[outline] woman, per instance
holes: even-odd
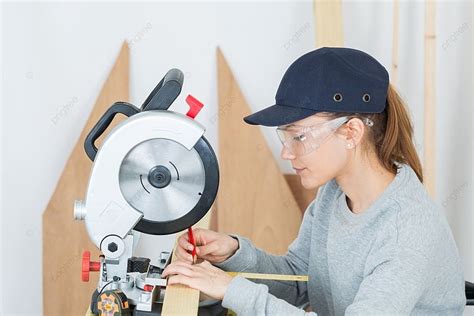
[[[356,49],[323,47],[301,56],[287,70],[277,91],[276,104],[244,118],[247,123],[268,126],[278,126],[277,132],[283,145],[281,157],[290,161],[305,188],[310,189],[321,187],[316,198],[306,210],[298,236],[284,256],[272,256],[254,247],[248,239],[238,236],[230,236],[207,230],[196,230],[197,256],[205,261],[193,265],[189,251],[193,249],[185,234],[180,237],[176,251],[179,259],[164,270],[164,276],[177,274],[168,282],[186,284],[214,298],[223,300],[222,304],[240,315],[305,315],[303,308],[309,304],[313,315],[372,314],[462,314],[465,305],[464,280],[460,257],[449,226],[442,212],[425,191],[421,165],[412,140],[413,128],[403,101],[390,84],[387,70],[371,56]],[[232,278],[222,270],[301,275],[309,275],[309,282],[292,282],[270,281],[254,283],[239,276]]]

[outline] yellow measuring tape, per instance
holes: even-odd
[[[289,281],[296,281],[307,282],[309,281],[309,277],[304,275],[292,275],[270,274],[252,273],[240,272],[227,272],[229,275],[234,276],[240,275],[241,276],[248,279],[272,280]],[[238,315],[229,309],[228,312],[227,316],[236,316]]]
[[[287,281],[295,281],[308,282],[309,278],[308,276],[300,275],[292,275],[270,274],[252,273],[240,272],[227,272],[228,274],[232,276],[236,276],[238,275],[248,279],[274,280]]]

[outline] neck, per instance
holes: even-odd
[[[355,160],[346,167],[341,174],[336,177],[336,181],[348,198],[347,203],[352,212],[357,214],[362,213],[374,202],[376,201],[391,182],[394,179],[395,175],[384,168],[380,163],[376,157],[370,156],[368,158]]]

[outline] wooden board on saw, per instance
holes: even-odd
[[[248,237],[254,242],[256,246],[270,253],[279,254],[285,253],[289,244],[295,239],[301,222],[302,216],[297,203],[284,176],[281,172],[258,126],[250,126],[243,121],[243,117],[251,113],[250,109],[221,50],[217,48],[218,89],[219,155],[220,171],[220,185],[217,203],[217,227],[220,232],[235,233]]]
[[[85,228],[84,222],[73,220],[73,208],[74,200],[84,198],[92,164],[83,149],[84,139],[93,126],[114,101],[129,101],[129,50],[128,45],[124,43],[112,69],[99,95],[83,130],[67,162],[53,194],[43,215],[43,315],[72,315],[81,314],[90,302],[91,295],[97,285],[98,273],[92,273],[89,283],[82,282],[80,278],[82,253],[84,249],[91,250],[91,260],[97,261],[99,251],[90,240]],[[118,122],[124,119],[124,117],[116,117],[110,128]],[[102,137],[96,142],[100,144],[103,139]]]
[[[181,284],[176,284],[174,285],[167,285],[166,288],[165,295],[163,303],[162,315],[165,316],[186,315],[187,316],[197,315],[199,306],[200,291]],[[175,251],[173,251],[172,261],[176,260]],[[173,279],[173,276],[168,277]]]

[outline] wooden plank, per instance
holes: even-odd
[[[316,37],[315,42],[317,48],[325,46],[334,47],[340,47],[344,45],[343,17],[342,14],[342,0],[313,0],[313,9],[315,21],[315,35]]]
[[[399,19],[400,21],[399,14],[399,0],[393,0],[393,20],[392,55],[392,59],[391,76],[390,74],[391,79],[391,83],[396,86],[398,82],[398,73],[399,53],[398,55],[399,47]]]
[[[112,69],[98,97],[85,126],[69,158],[47,207],[43,214],[43,315],[76,315],[85,309],[97,284],[98,273],[91,273],[90,281],[86,284],[80,280],[82,252],[85,248],[91,250],[92,257],[96,262],[100,251],[91,242],[85,229],[84,223],[73,219],[73,206],[74,200],[84,198],[91,168],[91,162],[84,152],[83,145],[85,137],[100,117],[112,103],[119,100],[128,102],[129,96],[129,50],[128,45],[124,43]],[[115,124],[121,119],[119,118],[111,124]]]
[[[436,11],[436,4],[433,0],[425,2],[424,59],[424,145],[424,183],[431,197],[435,199],[436,193],[436,70],[436,25],[435,21]]]
[[[200,292],[197,290],[184,285],[177,284],[175,285],[168,285],[166,288],[165,295],[163,303],[162,316],[190,315],[197,315],[199,306],[199,300]],[[173,251],[172,261],[176,260],[175,251]],[[170,276],[169,279],[171,279],[175,276]]]
[[[250,109],[233,75],[231,70],[219,47],[217,51],[219,119],[219,155],[221,180],[217,204],[218,214],[217,219],[219,232],[230,233],[236,233],[250,238],[256,246],[274,254],[282,254],[286,252],[288,246],[296,237],[302,217],[299,207],[264,138],[258,126],[252,126],[245,123],[242,118],[251,113]]]

